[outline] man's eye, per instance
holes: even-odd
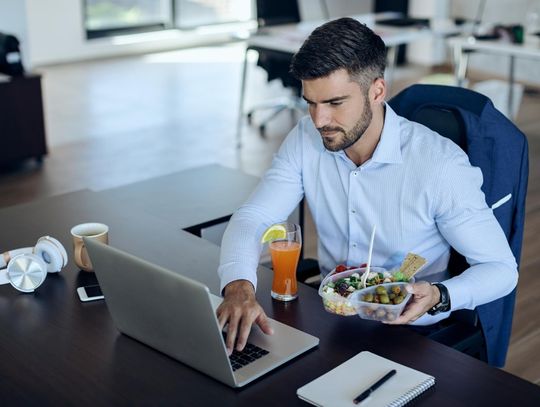
[[[333,106],[339,106],[343,104],[343,102],[339,101],[337,102],[330,102],[330,105]]]

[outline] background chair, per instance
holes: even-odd
[[[485,179],[482,188],[489,206],[511,193],[511,200],[494,210],[494,214],[504,231],[519,267],[525,214],[525,201],[528,178],[528,144],[525,136],[516,126],[494,107],[489,98],[473,91],[458,87],[434,85],[413,85],[394,97],[388,104],[399,114],[410,120],[421,123],[456,142],[468,155],[472,165],[480,168]],[[515,289],[510,294],[493,302],[477,307],[476,311],[470,312],[465,310],[452,314],[451,318],[437,331],[429,334],[431,338],[482,359],[495,366],[504,366],[510,337],[515,297]],[[462,255],[452,251],[448,270],[454,275],[461,273],[468,265]]]
[[[292,77],[289,73],[289,67],[292,56],[290,53],[277,51],[255,46],[251,46],[248,48],[257,51],[259,55],[257,65],[263,68],[268,74],[268,82],[279,78],[285,87],[292,89],[292,96],[286,97],[256,106],[247,113],[247,120],[249,124],[253,124],[253,118],[256,112],[263,111],[270,111],[269,115],[262,121],[258,125],[260,135],[264,137],[266,133],[266,127],[269,121],[276,117],[280,113],[287,110],[291,112],[294,121],[295,112],[305,113],[301,97],[301,82]],[[282,24],[295,23],[300,22],[300,17],[298,1],[282,0],[257,0],[256,4],[257,10],[257,18],[259,31],[264,32],[264,27],[268,27]]]
[[[24,68],[22,64],[22,60],[19,46],[20,44],[19,40],[14,35],[5,34],[0,32],[0,73],[15,77],[22,76],[24,73]]]

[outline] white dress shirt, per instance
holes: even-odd
[[[287,218],[304,196],[312,213],[318,235],[318,255],[321,272],[325,275],[338,264],[357,265],[367,262],[368,248],[372,226],[377,225],[371,265],[392,269],[400,265],[407,253],[412,252],[427,258],[428,264],[416,278],[446,270],[451,246],[464,255],[471,267],[458,276],[443,281],[450,294],[452,310],[473,308],[508,294],[517,284],[517,265],[502,230],[486,202],[481,187],[483,179],[480,169],[471,166],[467,156],[456,144],[425,127],[399,116],[386,104],[384,125],[380,140],[371,159],[357,167],[343,151],[331,152],[324,148],[320,135],[309,116],[303,118],[289,134],[275,156],[271,166],[250,198],[233,216],[224,235],[218,272],[221,279],[221,290],[231,281],[241,279],[249,280],[256,287],[257,279],[256,272],[261,250],[260,239],[266,228]],[[424,315],[416,324],[430,324],[447,317],[449,312],[434,316]]]

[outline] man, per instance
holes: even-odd
[[[398,266],[409,251],[428,259],[428,265],[416,278],[446,271],[451,246],[464,255],[471,267],[461,274],[434,286],[422,280],[409,286],[414,298],[394,324],[431,325],[458,309],[470,309],[508,294],[517,285],[517,266],[504,234],[484,199],[481,170],[470,165],[467,155],[454,143],[421,125],[400,117],[385,103],[386,85],[384,80],[385,48],[383,41],[367,27],[350,18],[342,18],[328,23],[316,29],[293,58],[290,72],[302,81],[304,98],[308,104],[310,117],[303,118],[287,137],[266,174],[249,201],[235,213],[224,236],[219,271],[224,300],[217,312],[221,327],[228,324],[227,349],[232,352],[235,340],[238,351],[244,347],[251,325],[256,322],[267,335],[271,333],[265,313],[255,299],[256,270],[260,253],[260,238],[265,229],[272,224],[285,220],[304,196],[312,212],[319,236],[318,254],[322,275],[340,263],[356,265],[366,262],[372,225],[378,226],[371,264],[391,269]]]

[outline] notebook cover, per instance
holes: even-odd
[[[298,397],[316,406],[349,407],[362,406],[399,406],[404,405],[430,387],[434,385],[435,381],[434,377],[366,351],[364,351],[297,390]],[[357,405],[352,402],[356,397],[392,369],[396,369],[397,373],[385,383],[378,388],[372,395]]]

